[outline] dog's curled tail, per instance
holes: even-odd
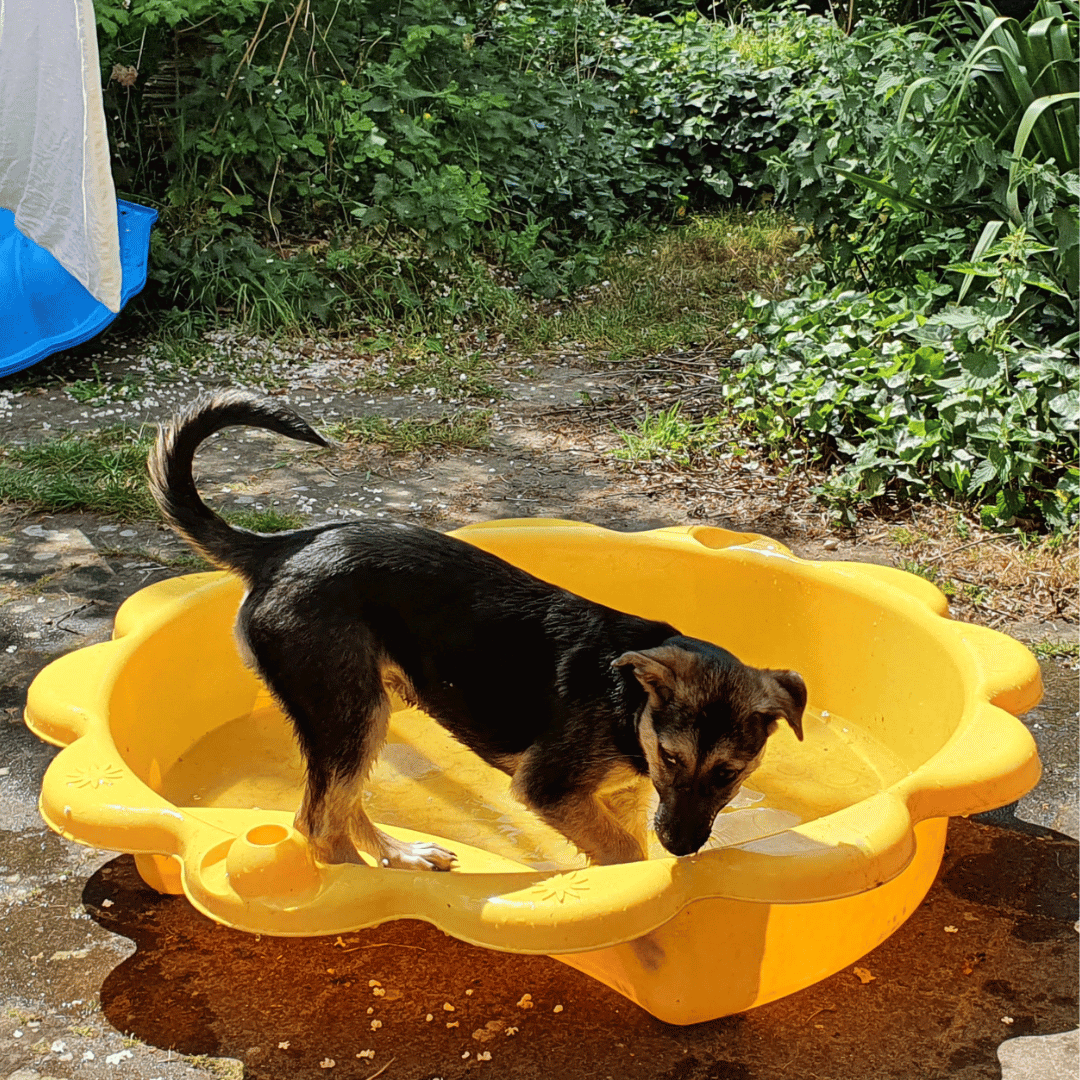
[[[148,461],[151,492],[165,519],[211,562],[247,577],[277,539],[231,526],[202,501],[195,486],[192,470],[195,451],[202,442],[217,431],[230,426],[252,426],[271,430],[298,440],[325,447],[331,445],[290,408],[275,401],[246,391],[231,390],[202,396],[170,421],[162,425]]]

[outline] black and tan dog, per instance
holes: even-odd
[[[265,536],[230,526],[200,500],[191,473],[197,445],[217,430],[238,424],[259,427],[317,445],[328,444],[294,412],[273,401],[236,391],[204,397],[162,429],[150,459],[151,489],[166,519],[212,562],[238,574],[248,585],[235,625],[241,655],[264,679],[295,727],[308,775],[296,823],[323,862],[358,862],[362,850],[387,867],[447,870],[455,856],[436,844],[404,844],[377,829],[364,812],[361,789],[385,738],[391,709],[387,686],[418,706],[486,761],[511,775],[514,795],[598,863],[644,859],[644,810],[610,794],[649,777],[660,796],[654,827],[665,848],[677,855],[693,854],[709,839],[714,819],[761,760],[767,738],[782,719],[801,737],[806,688],[798,673],[748,668],[723,648],[681,635],[672,626],[615,611],[553,586],[461,540],[408,524],[355,520]]]

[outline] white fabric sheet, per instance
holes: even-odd
[[[105,126],[94,12],[91,0],[0,0],[0,207],[14,211],[16,228],[49,252],[98,300],[114,312],[119,311],[122,279],[116,202]]]

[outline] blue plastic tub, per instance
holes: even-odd
[[[14,225],[14,213],[0,208],[0,377],[19,371],[56,352],[79,344],[99,334],[117,316],[97,300],[49,253],[22,234]],[[146,281],[150,231],[159,214],[153,209],[118,199],[119,242],[122,271],[121,307],[144,287]]]

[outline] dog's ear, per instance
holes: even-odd
[[[677,654],[682,651],[667,647],[660,647],[639,652],[627,652],[612,661],[612,667],[632,666],[636,677],[648,694],[653,704],[665,704],[671,701],[680,678]]]
[[[799,741],[804,739],[802,720],[807,700],[807,690],[803,679],[797,672],[788,670],[767,670],[763,673],[770,678],[776,689],[766,711],[773,714],[776,719],[785,719],[793,729]]]

